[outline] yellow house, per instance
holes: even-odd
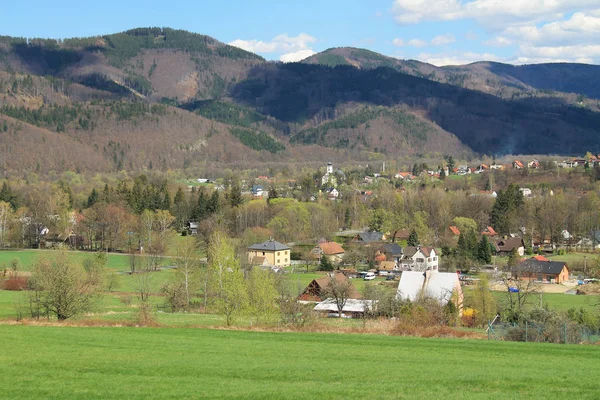
[[[278,267],[283,267],[291,265],[290,252],[290,247],[275,240],[271,239],[262,243],[249,246],[247,251],[248,261],[251,265],[268,265]]]

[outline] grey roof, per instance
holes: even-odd
[[[538,260],[531,258],[533,259],[528,259],[519,264],[519,269],[529,272],[550,274],[557,275],[561,273],[562,269],[566,266],[566,262],[554,261],[542,261]]]
[[[590,233],[590,238],[596,242],[594,243],[596,243],[600,244],[600,230],[592,230]]]
[[[367,243],[379,242],[382,241],[383,237],[383,233],[379,232],[363,232],[358,234],[358,240]]]
[[[382,249],[385,253],[389,253],[393,256],[400,256],[403,254],[403,250],[401,246],[400,246],[396,243],[390,243],[383,246],[382,245]]]
[[[268,251],[275,251],[288,250],[291,248],[286,245],[271,239],[259,244],[254,244],[248,247],[249,250]]]

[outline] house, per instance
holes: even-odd
[[[468,166],[464,165],[462,165],[455,168],[454,172],[458,175],[464,176],[463,175],[471,174],[472,171],[471,170]]]
[[[434,248],[430,247],[412,246],[407,246],[404,250],[403,259],[402,257],[400,268],[406,271],[414,271],[437,270],[439,263],[438,256]]]
[[[521,188],[518,190],[522,193],[523,197],[532,197],[532,190],[529,188]]]
[[[583,237],[581,240],[576,243],[576,246],[580,246],[579,247],[592,249],[592,248],[596,249],[600,248],[600,230],[591,230],[587,237]]]
[[[386,255],[386,260],[393,261],[397,263],[397,265],[403,256],[403,248],[396,243],[389,243],[380,247],[379,251]]]
[[[312,280],[307,286],[297,300],[312,302],[320,302],[326,298],[326,291],[331,282],[331,278],[335,279],[339,283],[348,283],[349,281],[345,275],[341,273],[333,273],[323,277]],[[348,297],[351,299],[360,299],[361,296],[354,286],[350,284],[350,293]]]
[[[371,311],[376,304],[376,301],[372,300],[346,299],[346,301],[342,308],[342,316],[354,318],[361,317],[367,311]],[[335,299],[328,298],[315,306],[313,310],[322,313],[326,313],[329,315],[335,315],[339,312],[337,303],[336,303]]]
[[[482,235],[489,236],[496,236],[497,234],[497,232],[491,226],[487,226],[482,232]]]
[[[264,189],[265,188],[261,185],[253,185],[251,191],[252,195],[256,197],[264,197],[268,196],[268,191]]]
[[[518,160],[514,160],[512,164],[512,167],[515,169],[520,169],[524,168],[524,164],[520,161]]]
[[[463,294],[457,273],[445,273],[437,271],[427,271],[423,272],[411,271],[404,271],[401,276],[396,295],[397,300],[408,300],[413,302],[421,298],[431,298],[437,300],[440,304],[445,305],[452,301],[454,302],[460,313],[462,313],[463,298]]]
[[[452,234],[456,236],[459,236],[460,234],[460,229],[459,231],[458,227],[454,226],[450,226],[449,229]]]
[[[385,261],[385,260],[378,263],[377,269],[379,273],[379,275],[386,275],[395,271],[399,270],[398,264],[394,261]]]
[[[333,200],[337,199],[339,196],[339,191],[335,188],[333,187],[329,187],[325,189],[325,193],[326,193],[328,199]]]
[[[489,166],[484,164],[479,164],[474,171],[475,174],[479,174],[487,171],[491,168]]]
[[[530,258],[520,263],[516,268],[521,274],[520,278],[522,279],[533,280],[541,282],[561,284],[569,279],[569,269],[566,263],[561,261],[549,261],[546,259],[542,260],[535,258]]]
[[[401,180],[403,181],[410,182],[416,179],[417,177],[411,174],[413,173],[409,172],[398,172],[398,173],[394,175],[395,179]]]
[[[274,267],[284,267],[290,265],[290,248],[286,245],[276,241],[271,238],[263,243],[255,244],[248,247],[247,252],[248,261],[251,265],[255,265],[255,258],[259,257],[256,262],[261,261],[261,264],[265,262]],[[262,256],[267,260],[259,260]]]
[[[490,167],[491,170],[503,170],[505,169],[504,165],[498,164],[491,164]]]
[[[522,238],[518,237],[511,237],[504,239],[504,238],[499,240],[495,243],[496,251],[499,255],[508,255],[516,248],[518,255],[523,256],[525,251],[524,243]]]
[[[376,243],[380,242],[384,240],[384,234],[380,232],[362,232],[353,238],[353,242],[357,243],[366,244]]]
[[[488,191],[482,190],[484,191],[480,191],[474,194],[471,194],[471,196],[479,196],[493,198],[497,198],[497,192],[492,190]]]
[[[341,245],[335,242],[323,242],[325,243],[320,243],[316,246],[315,246],[311,252],[314,257],[319,259],[323,256],[327,257],[332,263],[340,263],[343,259],[345,252]]]
[[[187,226],[188,233],[191,235],[197,235],[199,226],[199,223],[195,221],[188,221]]]
[[[537,169],[541,166],[540,165],[539,161],[535,159],[527,163],[528,168]]]
[[[402,241],[407,241],[410,236],[411,231],[407,229],[403,229],[396,231],[393,235],[392,240],[393,242]]]

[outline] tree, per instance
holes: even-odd
[[[497,310],[496,298],[493,295],[490,290],[489,283],[489,276],[485,273],[479,274],[477,284],[472,292],[473,296],[473,307],[476,311],[475,320],[476,325],[480,326],[484,326],[495,317]]]
[[[89,208],[91,207],[99,201],[99,195],[95,188],[93,188],[87,200],[87,208]]]
[[[0,247],[4,247],[7,236],[9,228],[9,222],[11,221],[13,212],[11,207],[8,202],[0,201]]]
[[[34,264],[31,277],[31,286],[36,300],[42,309],[53,314],[61,321],[90,310],[94,304],[94,300],[100,288],[97,281],[92,279],[92,275],[65,253],[63,252],[38,259]]]
[[[321,255],[319,267],[319,270],[324,271],[331,271],[334,269],[332,264],[328,257],[325,255]]]
[[[407,246],[419,246],[419,239],[416,230],[412,229],[414,230],[411,230],[409,237],[407,241]]]
[[[520,261],[520,257],[518,253],[516,248],[513,248],[510,253],[507,262],[507,267],[510,269],[517,267]]]
[[[231,184],[230,190],[228,194],[228,200],[231,207],[235,208],[243,204],[243,200],[241,189],[237,181],[232,185]]]
[[[491,224],[498,233],[507,235],[510,234],[512,230],[516,228],[516,219],[517,213],[524,202],[522,193],[519,189],[519,186],[511,183],[505,191],[499,190],[490,217]]]
[[[279,313],[276,301],[278,296],[276,285],[275,275],[272,271],[263,269],[255,266],[250,272],[248,282],[247,280],[250,303],[250,311],[258,323],[266,323],[273,322],[277,317]]]
[[[478,245],[477,252],[477,258],[481,263],[490,264],[492,261],[492,254],[491,245],[487,237],[488,236],[483,235]]]
[[[248,296],[242,270],[239,261],[235,256],[234,250],[227,237],[223,232],[217,230],[212,233],[209,241],[208,254],[209,282],[210,289],[213,296],[213,302],[217,312],[225,316],[227,326],[231,325],[235,319],[246,312],[248,308]]]
[[[342,311],[347,301],[353,293],[353,287],[351,282],[342,274],[333,273],[329,275],[329,281],[327,286],[322,293],[322,297],[326,298],[330,298],[335,302],[338,312],[338,317],[342,318]]]
[[[200,263],[198,251],[198,244],[194,238],[190,237],[186,237],[180,241],[177,247],[176,257],[174,261],[183,291],[185,302],[185,308],[189,307],[191,300],[191,293],[197,290],[199,281],[197,278],[200,271]]]

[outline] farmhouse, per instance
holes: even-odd
[[[407,246],[404,250],[403,257],[401,261],[401,269],[407,271],[414,271],[437,270],[439,262],[438,260],[438,256],[434,248],[417,246]]]
[[[500,239],[495,243],[496,251],[499,255],[509,255],[515,248],[520,256],[524,256],[525,249],[523,240],[519,237],[510,237],[512,238]]]
[[[491,226],[487,226],[482,232],[482,235],[489,236],[496,236],[497,234],[497,232]]]
[[[349,282],[347,277],[341,273],[335,273],[322,277],[323,278],[315,279],[310,282],[299,297],[298,300],[303,301],[322,302],[327,294],[325,293],[331,282],[332,277],[339,283],[345,283]],[[350,294],[348,297],[351,299],[360,299],[361,296],[354,286],[350,284]]]
[[[380,253],[385,254],[386,260],[391,261],[395,261],[393,262],[399,263],[403,256],[403,248],[396,243],[389,243],[382,246],[379,250]]]
[[[265,263],[272,266],[279,267],[290,266],[290,248],[286,245],[276,241],[271,238],[269,240],[259,244],[255,244],[248,247],[247,252],[248,261],[252,266],[259,262],[261,266]]]
[[[521,274],[521,278],[524,279],[533,280],[543,282],[560,284],[569,279],[569,268],[565,262],[555,261],[549,261],[545,259],[541,260],[536,258],[530,258],[520,263],[517,267]]]
[[[358,234],[358,235],[354,237],[353,242],[357,243],[368,244],[380,242],[384,240],[384,234],[379,232],[363,232]]]
[[[311,252],[314,258],[318,258],[319,259],[324,256],[328,258],[332,263],[338,263],[342,261],[344,256],[345,252],[341,245],[335,242],[323,242],[325,243],[320,243],[316,246],[315,246]]]
[[[421,298],[429,298],[437,300],[440,304],[444,305],[451,301],[453,301],[458,309],[462,312],[463,294],[458,277],[457,273],[444,273],[437,271],[427,271],[423,272],[411,271],[404,271],[401,276],[400,282],[397,289],[396,298],[400,300],[408,300],[413,302]]]

